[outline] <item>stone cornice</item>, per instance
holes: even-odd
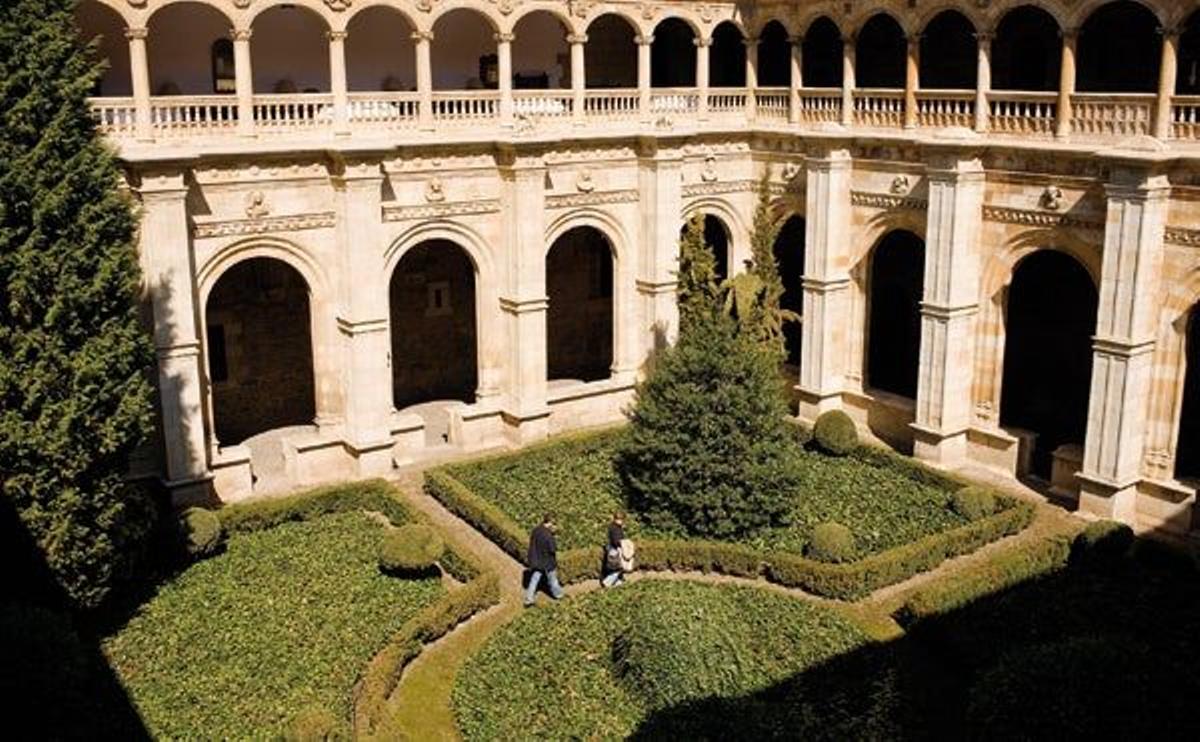
[[[851,191],[851,202],[853,206],[889,210],[899,210],[922,211],[927,209],[928,204],[926,200],[913,197],[857,191]]]
[[[637,189],[626,189],[624,190],[585,193],[550,195],[545,198],[546,208],[563,208],[593,205],[628,203],[637,203],[639,196]]]
[[[498,212],[500,208],[500,203],[498,199],[481,199],[472,201],[438,203],[415,205],[388,205],[383,207],[383,221],[388,222],[398,222],[419,219],[486,214]]]
[[[1200,247],[1200,230],[1167,226],[1164,238],[1166,243],[1188,247]]]
[[[194,219],[193,235],[197,238],[230,237],[305,230],[334,227],[336,223],[336,214],[332,211],[306,214],[244,219],[218,220],[208,220]]]
[[[985,221],[1005,223],[1036,227],[1063,227],[1102,231],[1103,223],[1086,220],[1066,214],[991,205],[983,205],[983,217]]]

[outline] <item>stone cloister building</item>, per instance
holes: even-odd
[[[756,183],[766,176],[782,227],[776,249],[791,306],[804,318],[787,336],[798,414],[803,421],[839,407],[880,438],[931,463],[1039,479],[1089,512],[1182,532],[1192,528],[1200,452],[1200,18],[1191,0],[923,0],[744,2],[665,0],[82,0],[78,23],[110,65],[93,98],[96,120],[118,150],[142,214],[140,247],[157,348],[162,441],[152,470],[183,498],[210,492],[230,501],[272,488],[378,474],[446,449],[471,450],[620,419],[649,353],[674,336],[677,238],[686,218],[701,213],[723,272],[737,272],[747,257]]]

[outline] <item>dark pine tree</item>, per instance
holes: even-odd
[[[642,513],[648,522],[659,528],[713,538],[736,538],[787,522],[798,481],[798,450],[792,439],[774,357],[751,333],[739,332],[736,321],[721,309],[722,296],[713,289],[711,253],[690,228],[680,242],[680,335],[676,345],[665,350],[637,392],[628,441],[617,456],[616,466],[633,507]]]
[[[152,521],[153,506],[148,493],[126,480],[130,455],[152,429],[152,395],[146,372],[153,360],[152,347],[138,319],[139,268],[134,245],[136,218],[130,199],[120,190],[120,172],[113,153],[99,139],[86,99],[100,71],[93,50],[78,39],[73,14],[75,0],[7,0],[0,11],[0,490],[67,599],[75,608],[97,606],[140,551]]]

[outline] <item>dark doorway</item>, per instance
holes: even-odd
[[[1002,387],[1001,424],[1021,428],[1037,434],[1032,463],[1033,473],[1048,480],[1051,472],[1052,453],[1060,445],[1067,443],[1082,444],[1085,438],[1092,363],[1092,337],[1096,328],[1097,290],[1087,271],[1071,256],[1052,250],[1041,250],[1021,260],[1016,267],[1007,297],[1005,354]]]
[[[547,370],[549,379],[601,380],[610,377],[613,358],[614,303],[613,298],[613,254],[607,238],[597,229],[590,227],[576,227],[561,235],[552,245],[546,259],[546,284],[549,303],[547,314]]]
[[[1161,58],[1161,38],[1156,17],[1148,8],[1131,0],[1120,0],[1103,6],[1092,13],[1081,27],[1078,42],[1078,68],[1077,89],[1081,92],[1154,93],[1157,87]]]
[[[760,87],[786,87],[790,86],[791,64],[791,44],[787,31],[780,22],[773,20],[764,25],[758,45],[757,68],[757,82]]]
[[[651,52],[651,87],[694,87],[696,83],[696,50],[693,42],[694,34],[690,26],[684,21],[678,18],[666,18],[655,27]]]
[[[806,228],[804,218],[795,215],[788,218],[779,231],[773,247],[773,251],[784,290],[780,303],[781,308],[795,312],[798,316],[803,312],[803,296],[802,283],[804,268]],[[787,363],[798,366],[800,362],[802,331],[801,323],[788,321],[783,327]]]
[[[975,38],[975,28],[967,18],[957,11],[948,10],[940,13],[926,26],[920,40],[920,87],[924,89],[975,89],[977,84],[978,58],[978,48]]]
[[[1186,368],[1184,390],[1180,416],[1179,435],[1175,459],[1175,475],[1177,479],[1200,479],[1200,304],[1196,304],[1190,312],[1186,344]]]
[[[998,24],[992,47],[992,68],[993,88],[999,90],[1056,91],[1059,85],[1062,47],[1058,25],[1053,16],[1043,9],[1030,5],[1025,5],[1008,12]]]
[[[222,445],[238,444],[259,433],[288,426],[312,424],[315,414],[314,378],[309,287],[299,272],[279,259],[253,258],[236,264],[221,275],[209,295],[206,306],[208,372],[212,395],[215,435]]]
[[[709,75],[711,87],[744,87],[746,83],[746,49],[743,37],[740,31],[733,23],[727,21],[721,23],[714,29],[709,57]]]
[[[801,49],[803,84],[807,88],[840,88],[843,83],[844,70],[843,43],[839,29],[833,21],[827,17],[822,16],[812,23],[804,37]]]
[[[398,410],[422,402],[446,400],[474,402],[478,383],[475,269],[469,255],[454,242],[438,239],[420,243],[405,254],[393,272],[389,287],[393,389],[393,403]]]
[[[920,349],[921,323],[920,305],[923,297],[925,243],[920,237],[906,230],[896,230],[885,235],[876,246],[871,257],[869,295],[869,324],[867,344],[867,386],[911,399],[916,397]]]
[[[901,89],[905,88],[907,43],[903,30],[896,20],[883,12],[872,17],[862,28],[857,38],[855,64],[856,88],[878,88]]]

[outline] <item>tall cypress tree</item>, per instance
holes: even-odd
[[[146,375],[153,359],[151,344],[139,322],[137,308],[140,277],[134,242],[136,219],[130,199],[120,191],[120,173],[114,155],[99,138],[86,99],[101,71],[92,49],[79,40],[73,15],[75,0],[7,0],[0,15],[0,484],[5,508],[14,510],[67,599],[78,608],[98,605],[144,543],[153,510],[147,493],[126,481],[130,454],[147,437],[152,425],[152,391]]]

